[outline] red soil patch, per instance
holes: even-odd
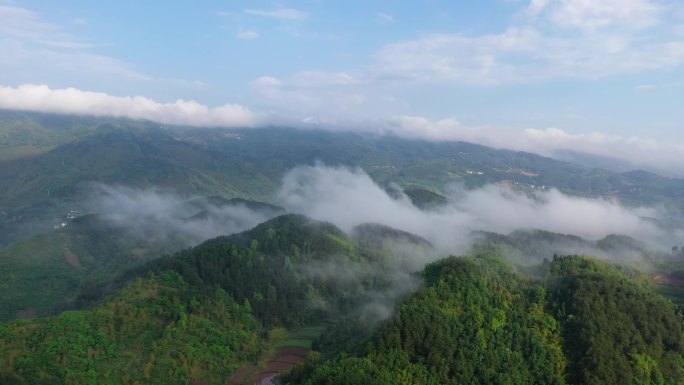
[[[684,280],[678,278],[670,275],[664,274],[658,274],[651,277],[654,284],[659,285],[671,286],[684,287]]]
[[[265,367],[257,371],[253,365],[244,366],[233,376],[228,381],[229,385],[239,385],[243,384],[260,385],[272,385],[272,379],[278,375],[288,371],[298,364],[304,361],[309,350],[304,348],[289,347],[278,350],[273,359],[269,360]]]
[[[252,373],[256,368],[254,365],[246,365],[241,368],[228,380],[228,384],[231,385],[240,385],[244,383],[244,381],[248,375]]]
[[[283,348],[278,351],[276,355],[276,358],[286,355],[293,355],[301,357],[303,360],[308,355],[309,351],[309,350],[304,348],[290,347],[286,347],[288,348]]]

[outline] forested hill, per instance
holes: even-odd
[[[666,178],[645,172],[618,173],[576,165],[528,153],[500,150],[463,142],[433,142],[364,134],[278,128],[240,130],[164,127],[147,122],[62,116],[0,111],[0,135],[3,145],[0,160],[0,245],[5,245],[32,233],[41,232],[60,222],[68,210],[81,210],[80,204],[87,195],[89,182],[172,189],[182,195],[237,197],[269,201],[280,185],[283,175],[294,167],[320,162],[334,166],[360,167],[381,184],[393,182],[402,186],[417,204],[430,206],[444,200],[439,194],[448,183],[458,182],[470,187],[504,181],[515,184],[518,188],[532,190],[554,187],[570,194],[616,198],[628,203],[647,204],[666,204],[671,210],[680,210],[684,204],[684,181]]]
[[[414,271],[405,259],[411,256],[394,254],[393,243],[412,244],[411,250],[427,250],[431,246],[419,237],[377,225],[359,226],[351,238],[332,225],[296,215],[282,215],[243,233],[217,238],[148,265],[147,273],[84,310],[65,312],[57,316],[0,324],[0,384],[178,384],[199,383],[220,384],[246,364],[256,364],[264,352],[274,350],[278,343],[272,338],[282,330],[315,325],[324,329],[309,359],[287,379],[293,384],[450,384],[477,383],[510,384],[677,384],[684,382],[683,319],[672,303],[655,293],[647,276],[583,257],[558,257],[540,268],[542,276],[529,276],[519,272],[495,256],[449,257]]]
[[[556,257],[548,267],[545,280],[533,280],[515,272],[499,260],[486,258],[449,258],[427,266],[423,272],[425,287],[398,307],[395,313],[360,350],[329,356],[316,354],[286,377],[286,382],[293,384],[575,384],[607,385],[628,384],[681,384],[684,379],[684,347],[682,337],[682,317],[672,303],[656,294],[644,276],[583,257]]]
[[[671,265],[670,260],[672,256],[659,252],[654,251],[645,244],[627,236],[611,234],[601,239],[594,241],[571,235],[555,233],[541,230],[531,230],[517,230],[505,235],[491,232],[475,232],[471,235],[477,240],[473,247],[473,251],[504,256],[507,261],[519,266],[530,266],[542,264],[544,260],[556,255],[580,254],[592,256],[607,260],[613,260],[621,264],[660,269],[667,271],[671,270],[664,263]]]
[[[48,315],[69,308],[78,307],[84,302],[97,296],[97,287],[116,286],[122,275],[160,257],[197,244],[209,237],[241,231],[251,228],[262,221],[283,213],[283,209],[272,205],[235,198],[208,197],[203,199],[176,202],[164,212],[137,213],[123,221],[114,220],[110,213],[81,215],[68,221],[68,225],[43,234],[36,235],[0,250],[0,290],[3,294],[0,298],[0,321],[14,319]]]
[[[284,215],[266,222],[244,233],[216,238],[169,258],[158,260],[147,266],[149,273],[129,284],[88,309],[64,312],[56,316],[0,324],[0,384],[134,384],[187,384],[192,378],[214,384],[222,383],[243,364],[257,362],[264,348],[270,348],[269,332],[277,328],[333,323],[342,314],[364,315],[363,308],[373,297],[387,291],[403,293],[393,275],[385,276],[396,263],[382,257],[390,254],[381,250],[383,242],[379,240],[360,249],[355,242],[334,226],[295,215]],[[131,274],[141,274],[139,269]]]

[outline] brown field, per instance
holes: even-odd
[[[684,287],[684,280],[678,278],[670,275],[664,274],[658,274],[651,277],[653,283],[657,285],[671,286]]]
[[[288,371],[298,364],[303,362],[309,350],[304,348],[288,347],[277,351],[273,359],[269,360],[263,368],[259,369],[252,365],[244,366],[234,375],[228,380],[228,385],[271,385],[273,378],[280,374]]]

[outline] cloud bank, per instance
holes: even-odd
[[[449,118],[435,121],[420,116],[397,116],[391,119],[385,129],[389,133],[409,139],[424,139],[438,141],[464,141],[497,148],[528,152],[550,157],[557,157],[568,151],[621,161],[627,167],[634,169],[640,168],[674,176],[684,176],[684,164],[680,161],[684,156],[684,146],[676,143],[665,143],[646,138],[604,134],[599,132],[575,134],[554,127],[542,129],[530,128],[522,130],[464,126],[454,119]]]
[[[545,17],[556,25],[566,28],[576,28],[584,31],[591,32],[603,28],[618,26],[626,26],[632,28],[643,28],[657,24],[664,9],[662,5],[649,0],[608,0],[596,1],[574,0],[531,0],[526,12],[531,18]]]
[[[506,234],[518,229],[539,229],[597,240],[611,234],[625,234],[646,242],[662,242],[666,233],[644,217],[658,217],[658,210],[645,208],[629,209],[609,200],[569,197],[555,190],[528,195],[502,185],[489,185],[476,190],[466,190],[455,187],[449,192],[447,205],[426,211],[416,208],[404,194],[393,198],[362,171],[316,165],[295,168],[284,176],[279,198],[287,210],[332,223],[367,245],[378,241],[382,254],[389,253],[392,258],[378,260],[370,264],[344,260],[308,264],[300,267],[302,275],[311,279],[332,281],[347,289],[366,288],[357,295],[360,324],[372,325],[392,315],[395,304],[420,287],[420,281],[414,272],[422,269],[425,264],[447,255],[461,255],[471,252],[471,248],[480,238],[479,230]],[[168,192],[95,184],[91,189],[90,210],[97,212],[111,225],[124,229],[134,238],[172,247],[192,246],[212,237],[245,231],[283,212],[274,207],[255,209],[240,203],[203,199],[189,200]],[[549,257],[556,252],[580,252],[606,257],[612,256],[577,240],[552,238],[534,241],[536,256],[522,255],[521,263],[535,263],[540,254]],[[432,243],[434,249],[408,236],[389,232],[377,224],[388,226],[421,236]],[[620,254],[621,260],[627,262],[643,257],[638,250],[632,255]],[[332,303],[313,303],[331,312],[338,311]],[[380,284],[368,286],[369,281]]]
[[[421,236],[432,243],[434,251],[407,240],[382,239],[384,246],[391,250],[392,258],[373,267],[352,263],[329,263],[306,266],[303,271],[310,276],[320,279],[336,281],[341,285],[372,280],[365,277],[380,276],[386,283],[385,287],[366,291],[361,298],[360,316],[363,323],[373,324],[392,315],[395,304],[420,286],[420,282],[413,273],[422,269],[428,263],[448,255],[462,255],[471,253],[485,231],[507,234],[517,230],[541,229],[552,232],[580,236],[590,240],[598,240],[612,234],[624,234],[656,246],[669,245],[670,236],[644,217],[658,217],[657,210],[645,208],[628,209],[613,201],[571,197],[554,190],[527,195],[503,185],[489,185],[476,190],[466,190],[454,187],[448,195],[448,204],[426,212],[416,208],[404,194],[394,199],[362,171],[316,165],[295,168],[285,175],[279,196],[287,210],[332,223],[353,236],[357,231],[366,231],[356,226],[367,223],[385,225]],[[619,246],[614,250],[603,250],[592,244],[572,237],[560,236],[542,236],[528,239],[523,235],[524,248],[505,256],[522,265],[538,264],[544,258],[550,258],[555,254],[587,254],[623,262],[648,263],[643,251]]]
[[[114,57],[96,53],[98,44],[87,37],[74,34],[64,25],[54,24],[43,19],[40,14],[9,2],[5,5],[0,5],[0,51],[2,55],[0,62],[0,83],[48,82],[58,79],[65,80],[73,84],[80,84],[98,79],[111,85],[113,78],[117,83],[146,82],[151,81],[150,77],[136,70],[134,65]]]
[[[145,120],[166,124],[200,127],[247,128],[270,124],[322,128],[332,130],[354,131],[396,135],[403,138],[439,141],[465,141],[498,148],[529,152],[552,157],[570,151],[617,159],[634,168],[642,168],[674,176],[684,176],[684,164],[680,161],[684,155],[684,146],[671,143],[663,143],[645,138],[603,134],[599,133],[573,134],[557,128],[515,130],[487,127],[476,127],[464,126],[454,119],[431,120],[420,116],[401,115],[373,120],[348,121],[328,120],[319,116],[310,116],[302,120],[287,119],[280,115],[268,116],[256,113],[246,107],[236,104],[226,104],[212,109],[195,101],[178,100],[172,103],[161,103],[143,96],[127,97],[113,96],[105,93],[84,91],[74,88],[52,89],[44,85],[25,84],[15,88],[0,86],[0,109],[22,110],[52,113],[126,118],[138,120]],[[337,99],[334,94],[316,100],[305,98],[301,99],[301,105],[326,104],[338,111],[346,111],[351,115],[355,111],[354,106],[366,102],[364,94],[360,93]],[[300,85],[315,88],[318,83],[323,82],[331,86],[358,81],[352,76],[342,73],[329,77],[316,73],[301,74]],[[255,81],[263,88],[278,94],[281,81],[277,78],[265,76]],[[393,102],[389,100],[378,104],[378,111]]]
[[[178,100],[172,103],[161,103],[143,96],[125,97],[112,96],[105,93],[84,91],[75,88],[57,89],[52,89],[45,85],[26,84],[15,88],[0,86],[0,108],[5,109],[37,111],[41,112],[109,117],[117,117],[152,121],[164,124],[187,125],[201,127],[253,127],[256,123],[256,115],[246,107],[236,104],[227,104],[214,108],[210,108],[195,101]]]
[[[132,237],[139,239],[151,239],[176,245],[180,242],[185,246],[191,246],[220,235],[227,235],[247,230],[281,213],[274,209],[255,210],[241,203],[227,202],[219,204],[204,200],[189,200],[172,193],[146,189],[138,189],[120,186],[93,184],[87,204],[88,211],[100,214],[105,221],[113,226],[127,230]]]
[[[363,171],[319,166],[298,167],[285,176],[280,194],[283,204],[287,209],[316,219],[331,222],[349,233],[357,225],[365,223],[379,223],[418,235],[433,243],[440,252],[446,254],[465,254],[473,240],[472,231],[487,231],[506,234],[519,229],[538,229],[596,240],[611,234],[622,234],[647,242],[659,242],[666,235],[644,217],[659,217],[655,209],[628,209],[613,201],[572,197],[555,190],[526,195],[503,185],[490,185],[474,190],[454,189],[449,195],[449,203],[440,209],[433,211],[422,211],[412,205],[408,197],[392,198]]]
[[[284,20],[306,20],[310,15],[306,12],[295,9],[289,8],[281,8],[273,10],[251,9],[246,9],[243,11],[247,14],[256,16],[272,18]]]

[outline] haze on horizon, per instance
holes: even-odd
[[[239,128],[269,126],[289,126],[383,133],[432,140],[458,140],[558,157],[571,151],[618,159],[633,168],[644,168],[669,175],[684,176],[684,144],[682,99],[684,87],[684,4],[671,0],[495,0],[478,2],[418,1],[350,1],[342,3],[309,1],[166,2],[162,4],[126,0],[110,3],[67,1],[56,3],[31,0],[0,0],[0,108],[70,114],[123,117],[190,126]]]

